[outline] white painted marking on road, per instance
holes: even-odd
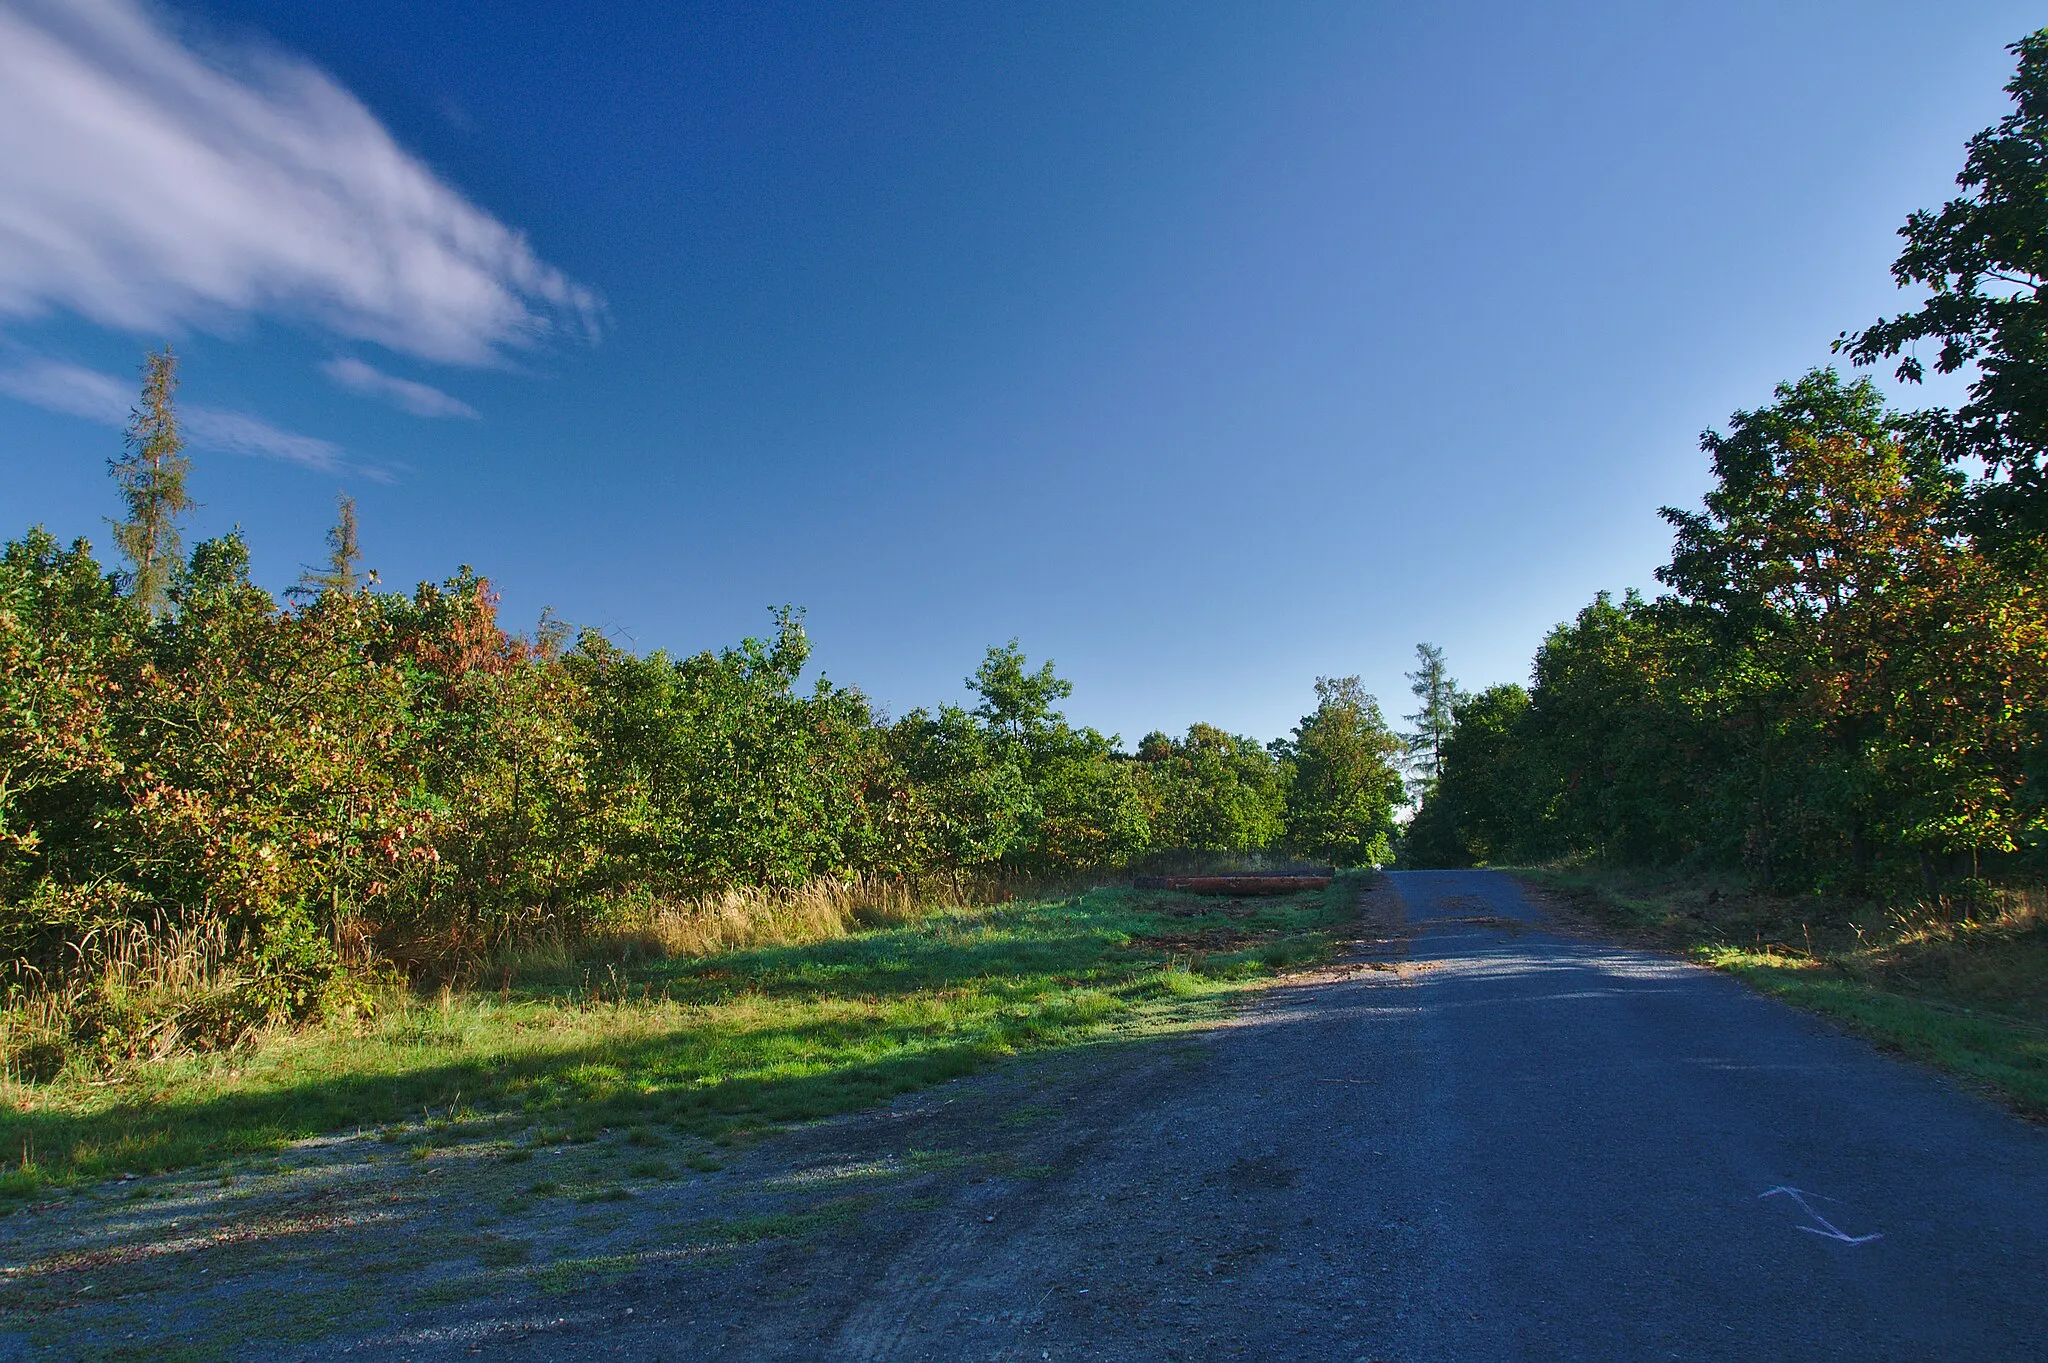
[[[1809,1216],[1819,1223],[1818,1227],[1801,1225],[1797,1229],[1852,1245],[1865,1243],[1883,1238],[1882,1232],[1858,1236],[1850,1236],[1836,1227],[1807,1201],[1807,1194],[1791,1186],[1777,1186],[1759,1195],[1759,1199],[1780,1195],[1788,1195]]]

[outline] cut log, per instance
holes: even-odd
[[[1334,875],[1317,873],[1244,873],[1188,876],[1142,876],[1134,878],[1133,886],[1140,889],[1161,889],[1208,895],[1276,895],[1323,889],[1331,883]]]

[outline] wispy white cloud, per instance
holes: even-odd
[[[450,417],[475,419],[480,416],[476,409],[459,399],[432,386],[388,374],[356,358],[342,357],[324,362],[320,367],[323,373],[342,387],[384,400],[411,414],[427,418]]]
[[[206,407],[188,407],[182,414],[184,428],[192,443],[225,452],[272,458],[323,471],[338,468],[342,462],[341,447],[323,439],[287,431],[246,413]]]
[[[62,308],[123,329],[157,331],[270,313],[308,320],[334,333],[436,361],[486,365],[551,334],[595,338],[602,317],[596,296],[538,258],[524,236],[468,201],[402,148],[361,103],[321,71],[279,52],[196,46],[140,0],[0,0],[0,316],[31,316]]]
[[[120,429],[125,424],[138,387],[108,374],[66,362],[37,358],[0,366],[0,391],[25,402]],[[189,443],[217,451],[279,459],[323,472],[339,468],[344,463],[344,451],[331,441],[288,431],[244,412],[193,404],[180,404],[179,413]]]
[[[0,367],[0,391],[34,406],[115,426],[122,426],[139,388],[135,383],[124,384],[113,376],[72,364],[44,359],[36,359]]]

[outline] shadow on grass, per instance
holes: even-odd
[[[611,977],[612,1001],[533,993],[359,1037],[318,1035],[279,1068],[224,1089],[219,1081],[169,1079],[150,1094],[44,1096],[44,1105],[0,1114],[0,1159],[19,1165],[0,1176],[0,1194],[28,1195],[47,1182],[162,1170],[266,1151],[315,1135],[470,1114],[541,1121],[569,1137],[658,1122],[713,1139],[740,1128],[833,1115],[971,1072],[1015,1051],[1072,1044],[1100,1034],[1104,1022],[1144,1002],[1221,989],[1222,985],[1165,979],[1163,954],[1133,945],[1132,939],[1169,921],[1173,903],[1099,891],[1076,900],[888,929],[802,946],[761,948],[695,962],[654,964]],[[1295,942],[1318,940],[1332,917],[1322,900],[1304,896],[1261,913]],[[1267,965],[1249,956],[1216,967],[1223,974],[1263,973]],[[459,1051],[440,1057],[416,1051],[444,1044]]]
[[[741,1127],[830,1115],[971,1072],[1018,1048],[1059,1042],[1058,1023],[1005,1017],[964,1037],[937,1040],[900,1027],[852,1031],[811,1023],[751,1031],[748,1048],[769,1053],[756,1073],[713,1077],[718,1036],[695,1029],[631,1041],[612,1041],[510,1057],[467,1058],[380,1075],[342,1074],[256,1092],[233,1092],[190,1099],[128,1100],[89,1113],[37,1112],[0,1119],[0,1150],[26,1151],[48,1178],[156,1171],[266,1150],[324,1133],[460,1114],[518,1113],[537,1119],[559,1118],[569,1139],[593,1135],[601,1129],[659,1122],[711,1138]]]

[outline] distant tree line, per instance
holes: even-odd
[[[1970,375],[1967,402],[1955,410],[1891,411],[1871,384],[1823,368],[1777,388],[1770,406],[1734,413],[1727,430],[1704,435],[1714,483],[1699,511],[1665,509],[1676,536],[1658,598],[1600,596],[1540,646],[1529,687],[1497,686],[1457,703],[1432,790],[1407,832],[1406,857],[1421,866],[1589,857],[1622,863],[1742,866],[1766,886],[1860,889],[1903,882],[1937,894],[1944,875],[1983,871],[1985,860],[2040,871],[2048,830],[2048,300],[2048,29],[2015,43],[2014,113],[1971,140],[1957,198],[1906,223],[1895,278],[1928,294],[1921,307],[1841,337],[1835,348],[1860,365],[1893,360],[1901,380],[1920,381],[1926,369]]]
[[[250,582],[248,553],[237,535],[180,548],[178,518],[191,505],[173,398],[176,368],[168,351],[150,356],[125,455],[112,463],[125,514],[113,530],[126,567],[110,572],[82,540],[65,546],[38,528],[0,550],[0,953],[10,995],[92,968],[109,953],[202,938],[273,993],[274,1012],[304,1011],[347,968],[447,967],[531,932],[573,933],[623,896],[681,896],[733,886],[791,885],[817,877],[1068,876],[1110,872],[1168,854],[1281,853],[1349,865],[1390,860],[1402,749],[1355,678],[1318,681],[1316,706],[1286,739],[1267,745],[1198,724],[1180,739],[1153,732],[1132,752],[1059,712],[1072,686],[1010,644],[991,649],[968,684],[979,703],[883,716],[859,691],[823,680],[797,685],[811,652],[798,611],[778,611],[771,636],[693,655],[639,654],[547,622],[529,638],[504,629],[488,582],[471,571],[399,594],[361,571],[355,506],[344,497],[326,563],[280,600]]]

